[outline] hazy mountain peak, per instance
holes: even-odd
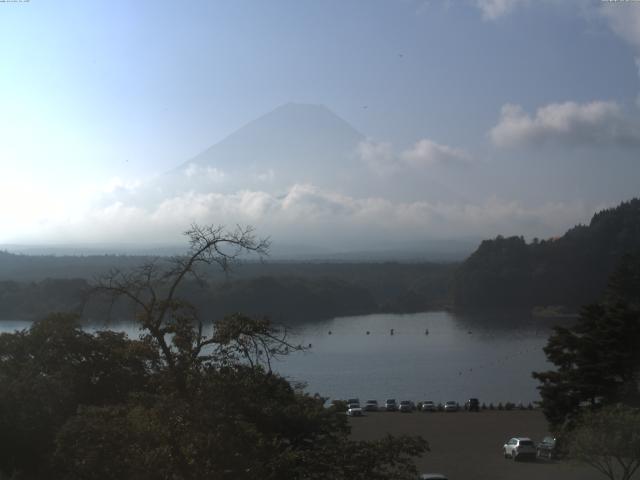
[[[335,153],[338,149],[351,151],[365,137],[347,122],[323,105],[286,103],[250,122],[219,142],[187,162],[183,166],[192,163],[221,167],[235,166],[240,159],[255,163],[267,164],[270,156],[277,155],[281,161],[285,156],[290,158],[296,155],[304,157],[315,157],[318,150],[326,154]],[[303,162],[306,158],[299,158]],[[251,156],[255,158],[245,158]]]
[[[250,122],[195,157],[185,162],[170,174],[189,178],[190,189],[197,180],[195,172],[206,172],[208,179],[226,180],[217,186],[223,190],[238,188],[261,188],[267,184],[271,187],[284,188],[294,183],[312,183],[318,185],[328,184],[329,176],[332,186],[340,185],[340,179],[350,176],[347,172],[353,168],[354,156],[358,145],[365,137],[352,126],[324,105],[304,104],[291,102],[282,105]]]

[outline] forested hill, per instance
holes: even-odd
[[[504,237],[483,241],[477,250],[459,266],[454,276],[453,293],[455,305],[461,308],[533,307],[538,306],[562,305],[574,310],[582,305],[595,301],[605,288],[608,276],[615,268],[624,254],[640,252],[640,199],[633,199],[614,208],[601,211],[595,214],[588,226],[579,225],[566,232],[562,237],[528,243],[521,237]]]
[[[443,308],[449,305],[449,290],[455,264],[423,263],[280,263],[268,262],[246,262],[236,266],[228,277],[217,269],[201,271],[205,286],[187,281],[181,294],[200,309],[201,313],[212,318],[220,318],[226,314],[239,311],[254,315],[267,315],[275,320],[290,323],[327,318],[340,315],[366,314],[376,312],[413,312]],[[81,257],[29,256],[0,252],[0,320],[38,319],[54,311],[68,311],[79,312],[84,305],[86,316],[95,320],[106,319],[110,314],[112,319],[125,319],[132,314],[128,306],[92,302],[87,306],[84,301],[93,279],[114,269],[126,270],[149,262],[163,260],[144,257],[110,255]]]

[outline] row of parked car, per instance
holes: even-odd
[[[383,411],[397,411],[407,413],[413,412],[416,408],[415,402],[408,400],[402,400],[398,402],[394,399],[387,399],[381,407],[376,400],[367,400],[362,408],[358,398],[352,398],[347,401],[347,415],[352,416],[362,416],[364,411],[372,412]],[[434,412],[439,410],[439,406],[432,401],[419,402],[418,408],[422,411],[427,412]],[[445,412],[455,412],[461,409],[457,401],[446,401],[442,407]],[[471,411],[479,411],[479,400],[476,398],[470,398],[465,405],[466,410]]]

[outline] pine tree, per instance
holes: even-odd
[[[539,388],[542,398],[542,408],[552,427],[557,429],[563,426],[570,428],[573,420],[581,408],[621,402],[628,405],[640,405],[640,297],[640,257],[627,255],[611,278],[608,288],[601,302],[589,305],[583,308],[577,323],[571,327],[556,327],[544,350],[549,360],[558,368],[554,371],[534,372],[533,376],[541,382]]]

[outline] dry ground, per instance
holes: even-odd
[[[352,438],[359,440],[377,439],[388,433],[395,435],[405,434],[422,436],[429,442],[431,451],[417,461],[420,473],[434,472],[447,474],[450,480],[607,480],[600,473],[589,467],[567,462],[532,461],[518,462],[504,459],[501,446],[512,436],[527,436],[538,442],[547,434],[547,425],[541,411],[484,411],[472,413],[462,411],[455,413],[421,413],[376,412],[360,418],[351,418]],[[640,474],[633,477],[640,480]]]

